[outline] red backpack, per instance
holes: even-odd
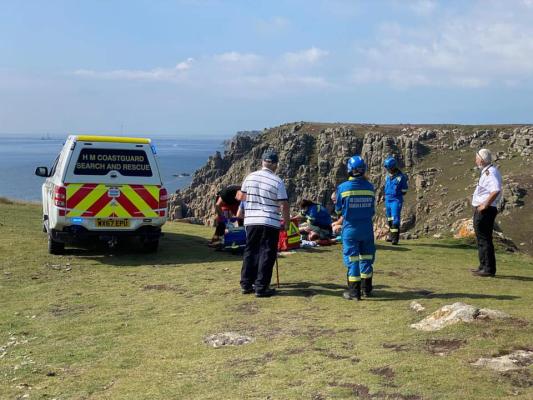
[[[278,251],[286,251],[300,248],[301,242],[300,233],[298,227],[298,218],[292,218],[289,227],[288,231],[280,230],[278,245]]]

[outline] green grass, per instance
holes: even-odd
[[[479,357],[533,345],[532,341],[533,259],[517,254],[498,253],[498,279],[475,279],[466,269],[476,265],[476,249],[462,242],[421,240],[405,242],[398,248],[379,242],[375,272],[376,297],[360,302],[348,302],[341,298],[345,280],[339,245],[280,257],[280,296],[262,300],[239,293],[240,258],[234,255],[214,252],[204,245],[212,230],[204,227],[178,223],[167,223],[160,251],[154,255],[102,248],[74,249],[62,257],[46,254],[46,237],[40,230],[40,206],[21,204],[0,204],[0,305],[0,392],[0,399],[15,399],[27,394],[33,399],[332,399],[357,398],[390,399],[494,399],[505,398],[532,399],[533,392],[529,373],[505,375],[469,365]],[[436,308],[458,301],[505,311],[515,317],[510,321],[454,325],[436,333],[417,332],[408,326]],[[214,349],[202,343],[205,336],[222,331],[233,331],[253,336],[257,341],[245,346]],[[428,350],[429,339],[461,340],[461,347],[447,355],[438,357]],[[428,310],[420,316],[409,309],[409,302],[417,298]],[[377,368],[388,367],[389,379],[376,373]],[[429,297],[420,290],[434,292]],[[522,388],[515,384],[521,378]]]

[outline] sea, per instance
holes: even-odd
[[[52,138],[48,136],[41,137],[28,135],[29,136],[12,136],[0,137],[0,196],[11,199],[37,202],[41,200],[41,187],[45,179],[34,175],[35,168],[39,166],[46,166],[50,169],[51,165],[59,153],[66,138]],[[189,186],[194,172],[206,163],[209,157],[217,151],[224,152],[223,138],[207,139],[175,138],[152,138],[152,142],[155,146],[163,182],[169,193]]]

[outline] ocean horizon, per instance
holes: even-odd
[[[41,187],[45,179],[34,175],[35,168],[39,166],[45,166],[49,168],[59,153],[67,136],[61,137],[59,135],[39,134],[15,135],[5,134],[0,136],[1,143],[0,150],[0,197],[5,197],[10,199],[37,202],[41,201]],[[209,156],[224,150],[223,138],[205,138],[193,139],[185,137],[151,136],[154,145],[156,149],[162,180],[169,193],[173,193],[178,189],[182,189],[191,184],[193,172],[205,164]]]

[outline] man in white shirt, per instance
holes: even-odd
[[[278,164],[278,154],[273,150],[269,149],[264,152],[262,159],[262,169],[249,174],[245,179],[241,187],[240,201],[245,201],[244,218],[244,223],[246,231],[246,245],[244,253],[240,285],[243,294],[251,293],[255,290],[256,297],[270,297],[276,292],[269,288],[273,268],[277,255],[280,227],[283,220],[285,230],[289,228],[290,219],[288,198],[283,181],[275,174]],[[280,215],[281,208],[282,218]]]
[[[502,187],[502,179],[499,171],[492,163],[492,153],[487,149],[481,149],[476,154],[476,165],[482,171],[479,180],[472,198],[472,206],[475,208],[473,220],[473,224],[476,236],[479,258],[479,268],[471,270],[475,276],[484,277],[493,277],[496,272],[496,262],[493,242],[492,238],[495,218],[497,214],[497,205],[501,197]]]

